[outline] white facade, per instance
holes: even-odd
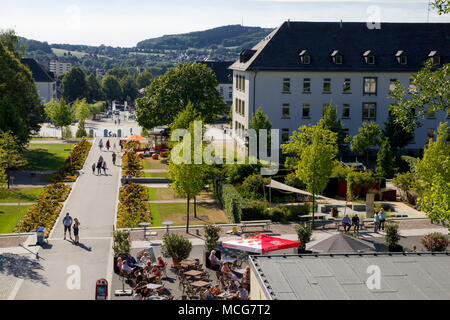
[[[55,75],[60,74],[65,74],[72,68],[72,64],[69,62],[63,62],[55,61],[51,61],[50,64],[50,71],[54,73]]]
[[[36,82],[36,87],[40,98],[42,102],[42,103],[46,103],[53,99],[57,100],[57,87],[56,82]]]
[[[280,129],[280,144],[283,138],[283,131],[290,134],[303,125],[314,125],[322,118],[323,106],[332,103],[337,109],[338,116],[342,121],[350,136],[355,136],[364,121],[374,121],[383,129],[388,116],[389,104],[394,101],[388,96],[392,79],[399,80],[403,86],[409,86],[411,73],[363,72],[290,72],[268,71],[253,72],[235,70],[233,77],[233,136],[238,143],[241,152],[245,149],[244,136],[254,113],[260,106],[272,124],[272,129]],[[424,119],[422,127],[416,129],[414,141],[406,148],[413,149],[423,148],[428,140],[427,135],[437,128],[440,121],[448,121],[447,115],[442,112],[436,112],[435,117]],[[364,78],[376,78],[376,94],[371,94],[364,93]],[[365,109],[372,109],[375,104],[375,117],[363,117],[363,104],[368,104]],[[330,79],[330,89],[328,94],[324,92],[324,79]],[[343,92],[345,79],[350,79],[350,89],[348,93]],[[304,79],[310,79],[310,92],[304,92]],[[242,85],[238,88],[237,82],[240,82],[238,77],[244,77]],[[309,104],[309,116],[303,113],[303,108],[308,108]],[[283,88],[283,83],[289,83],[290,90]],[[344,114],[344,106],[349,110],[349,114]],[[373,115],[372,110],[365,114]]]
[[[219,91],[223,98],[223,100],[227,105],[231,105],[233,100],[233,85],[231,84],[221,84],[219,83],[217,90]]]

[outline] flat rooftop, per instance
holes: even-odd
[[[257,256],[250,256],[250,264],[269,300],[418,300],[446,300],[450,299],[450,253],[446,253],[407,253],[348,254],[338,254]],[[372,274],[367,272],[368,266],[378,266],[381,273],[380,289],[369,289],[365,282]]]

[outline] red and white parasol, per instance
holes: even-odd
[[[227,241],[222,243],[222,246],[225,247],[245,251],[262,254],[269,252],[299,247],[301,242],[297,241],[293,241],[285,239],[272,237],[264,234],[261,234],[256,236],[245,238],[238,239]]]

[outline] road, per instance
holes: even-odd
[[[100,151],[98,145],[98,139],[96,139],[89,154],[81,175],[75,184],[61,215],[56,224],[55,228],[50,235],[49,244],[46,248],[40,249],[38,262],[40,266],[36,272],[35,280],[29,279],[22,281],[15,299],[81,300],[93,299],[96,280],[103,278],[110,279],[112,275],[112,235],[118,195],[120,166],[113,166],[111,158],[112,152]],[[80,222],[80,245],[73,244],[67,236],[67,240],[63,240],[63,228],[61,216],[69,212],[73,218],[78,218]],[[100,153],[104,158],[109,169],[107,176],[92,175],[91,165],[98,160]],[[112,146],[114,139],[110,139]]]

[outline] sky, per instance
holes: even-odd
[[[163,1],[151,0],[133,0],[129,1],[107,0],[13,0],[0,0],[0,29],[14,29],[18,35],[31,39],[53,43],[81,44],[98,46],[102,44],[117,47],[134,47],[139,41],[164,35],[199,31],[226,25],[235,24],[275,28],[287,20],[296,21],[348,21],[415,22],[428,22],[428,0],[349,0],[345,1],[331,0],[167,0]],[[450,22],[450,15],[440,16],[433,10],[429,14],[429,22]]]

